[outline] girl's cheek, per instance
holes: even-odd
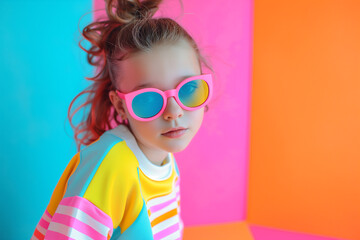
[[[194,113],[193,118],[195,118],[197,120],[202,120],[203,118],[204,112],[204,108],[203,108],[193,111],[193,115]]]

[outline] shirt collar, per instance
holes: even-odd
[[[138,145],[134,136],[127,126],[122,124],[120,124],[113,129],[107,131],[107,132],[117,136],[124,140],[136,157],[139,163],[139,167],[146,176],[154,180],[165,180],[171,176],[173,161],[172,153],[169,152],[162,166],[155,165],[149,160],[141,150]]]

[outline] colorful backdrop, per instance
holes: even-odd
[[[0,239],[9,240],[30,239],[41,216],[49,201],[54,188],[71,157],[76,151],[75,143],[72,138],[73,133],[66,119],[67,115],[67,109],[72,99],[79,91],[87,86],[84,76],[92,72],[85,60],[85,56],[80,50],[77,44],[80,39],[78,31],[78,23],[82,15],[92,10],[90,0],[67,1],[47,1],[43,0],[29,1],[22,1],[0,0],[0,13],[0,80],[1,84],[0,105],[0,124],[1,128],[0,149],[0,186],[1,190],[0,205]],[[92,14],[84,17],[81,26],[85,22],[91,20]]]
[[[360,19],[359,15],[360,5],[357,1],[283,1],[279,0],[203,1],[183,0],[183,13],[179,1],[165,0],[156,16],[168,16],[174,18],[194,36],[204,54],[211,62],[214,68],[217,94],[206,115],[202,128],[186,150],[175,154],[182,177],[181,188],[182,215],[185,226],[184,240],[197,239],[316,240],[342,239],[360,240],[360,136]],[[0,17],[0,26],[3,31],[0,40],[0,64],[2,89],[0,122],[3,127],[0,186],[2,191],[1,230],[6,239],[29,239],[49,200],[58,179],[76,150],[71,129],[66,121],[67,108],[72,98],[88,84],[83,77],[93,74],[77,44],[80,39],[79,28],[102,14],[103,1],[91,0],[51,2],[40,0],[30,2],[5,0],[0,2],[0,8],[5,10]]]
[[[256,0],[254,7],[254,54],[252,88],[249,169],[249,184],[247,221],[253,224],[292,231],[345,239],[360,239],[360,96],[360,2],[348,0],[340,1],[309,1]],[[265,239],[272,231],[253,227],[255,239]],[[282,238],[278,236],[273,239],[297,239],[294,237]]]
[[[198,43],[203,55],[209,59],[214,67],[216,87],[218,91],[215,95],[213,103],[209,105],[209,110],[205,115],[203,126],[186,150],[175,154],[182,177],[180,189],[181,193],[182,216],[185,226],[212,224],[223,222],[232,222],[241,219],[245,219],[246,211],[248,137],[249,113],[249,85],[250,81],[251,27],[250,21],[252,12],[250,1],[227,1],[219,5],[214,3],[204,4],[200,1],[183,1],[183,13],[179,1],[165,1],[155,16],[160,17],[171,17],[177,20],[195,39]],[[104,17],[104,0],[94,0],[95,18]],[[228,14],[230,11],[237,14]],[[237,23],[234,29],[233,22]]]

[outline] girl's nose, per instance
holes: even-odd
[[[169,97],[167,100],[167,105],[163,113],[163,116],[165,120],[173,120],[178,118],[182,116],[184,112],[183,111],[183,110],[176,101],[174,97]]]

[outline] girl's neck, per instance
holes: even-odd
[[[139,147],[144,154],[154,165],[161,166],[162,164],[166,159],[168,155],[168,152],[162,150],[152,149],[154,148],[149,148],[144,145],[136,139],[136,141]]]

